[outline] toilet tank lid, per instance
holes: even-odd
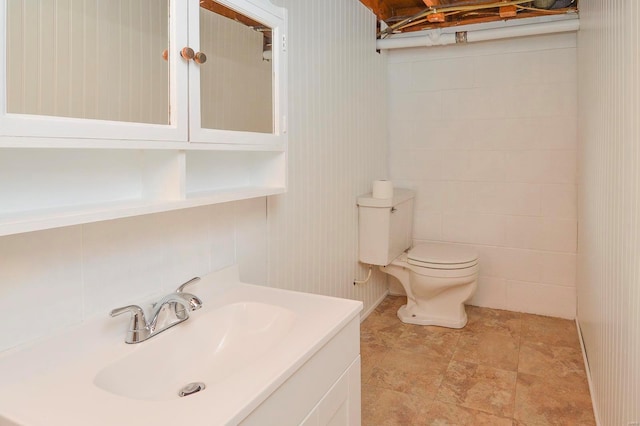
[[[478,253],[474,250],[470,248],[451,244],[439,243],[422,243],[412,248],[408,253],[408,259],[423,262],[438,264],[454,264],[471,262],[478,259]]]
[[[377,198],[373,198],[371,193],[363,194],[357,198],[357,202],[358,206],[365,207],[374,207],[387,208],[391,207],[396,206],[408,200],[413,199],[415,195],[414,191],[407,189],[399,188],[395,188],[393,198],[385,199]]]

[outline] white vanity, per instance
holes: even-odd
[[[171,424],[212,425],[360,425],[359,311],[363,308],[360,302],[250,285],[239,282],[236,268],[232,267],[205,277],[188,290],[202,299],[203,307],[192,313],[189,319],[147,341],[136,344],[124,344],[127,322],[125,317],[109,318],[106,314],[65,333],[31,345],[4,353],[0,358],[0,425],[66,426],[77,425],[167,425]],[[204,390],[183,397],[177,395],[180,389],[191,381],[205,384]]]

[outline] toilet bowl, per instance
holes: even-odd
[[[382,271],[398,279],[407,295],[407,304],[399,309],[398,316],[402,322],[421,325],[433,325],[460,329],[466,325],[467,319],[464,304],[474,293],[477,287],[479,264],[478,255],[474,250],[461,245],[442,243],[423,243],[412,247],[412,233],[414,192],[407,189],[396,189],[392,198],[382,199],[366,194],[358,198],[359,216],[359,259],[362,263],[379,266]]]
[[[477,253],[465,247],[441,243],[426,243],[418,245],[396,258],[388,265],[379,267],[382,271],[397,278],[403,287],[407,296],[407,304],[402,306],[397,313],[400,320],[406,323],[421,325],[432,325],[453,328],[462,328],[467,324],[467,318],[464,303],[475,294],[479,269]]]

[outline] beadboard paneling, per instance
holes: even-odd
[[[357,287],[353,285],[354,278],[363,279],[368,271],[358,263],[356,196],[371,191],[371,181],[386,177],[387,150],[385,57],[375,52],[375,19],[372,13],[357,1],[331,0],[324,1],[298,0],[284,0],[276,2],[289,8],[289,190],[287,194],[269,198],[268,207],[269,235],[269,283],[274,286],[365,301],[365,312],[386,292],[385,276],[376,270],[370,283]]]
[[[578,317],[590,366],[594,399],[601,425],[619,425],[640,424],[640,269],[640,163],[640,66],[638,53],[640,49],[640,5],[637,1],[619,0],[580,0],[581,29],[579,35],[579,138],[580,144],[578,282]]]

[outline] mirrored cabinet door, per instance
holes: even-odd
[[[183,108],[178,108],[180,87],[186,92],[186,62],[177,59],[179,41],[187,45],[183,19],[186,23],[186,8],[181,4],[182,11],[172,15],[170,0],[5,0],[1,3],[5,29],[4,37],[5,59],[3,77],[3,127],[2,134],[98,138],[186,140],[186,117],[181,120],[177,112],[181,109],[186,110],[186,93],[183,98]],[[182,26],[182,34],[176,32],[176,25]]]
[[[254,2],[238,0],[194,0],[190,5],[190,40],[197,40],[197,52],[190,70],[191,120],[191,140],[197,142],[262,144],[267,143],[278,143],[283,132],[281,125],[284,98],[281,93],[283,74],[280,70],[283,59],[279,44],[274,45],[274,39],[283,36],[284,20],[255,6]],[[279,10],[269,3],[275,12]],[[197,19],[198,26],[191,25]],[[196,56],[202,54],[203,61]]]
[[[272,29],[266,25],[252,19],[213,0],[200,1],[200,49],[207,54],[207,64],[200,69],[200,96],[202,127],[209,129],[215,129],[267,133],[273,133],[273,90],[271,52]]]

